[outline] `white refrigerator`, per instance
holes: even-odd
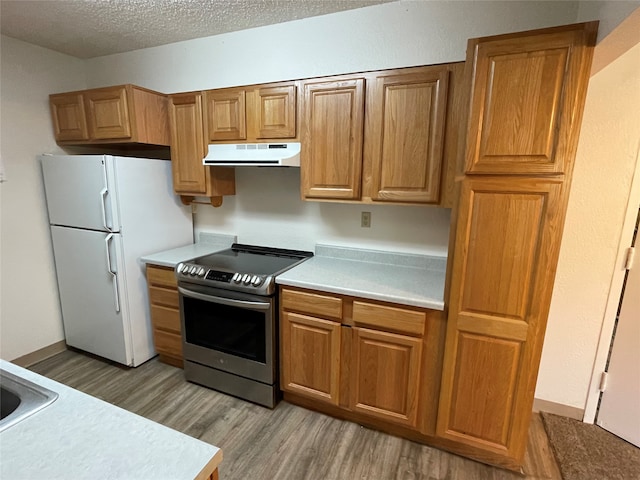
[[[194,242],[191,209],[181,204],[172,189],[170,161],[105,155],[81,155],[65,156],[41,155],[41,161],[64,328],[67,345],[128,366],[137,366],[155,356],[144,267],[139,257]]]

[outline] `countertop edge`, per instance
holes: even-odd
[[[388,295],[372,292],[367,292],[352,290],[346,288],[328,285],[321,283],[317,283],[285,279],[281,280],[276,276],[276,282],[278,285],[309,289],[349,296],[357,297],[374,300],[403,305],[442,311],[444,310],[444,301],[432,299],[418,299]]]
[[[2,462],[2,476],[7,474],[7,478],[17,478],[9,473],[18,471],[15,458],[39,452],[38,460],[28,469],[48,467],[58,460],[61,464],[49,470],[52,478],[66,478],[59,473],[62,468],[71,473],[69,479],[80,473],[97,471],[109,455],[92,456],[95,450],[101,447],[99,442],[80,454],[71,461],[74,467],[70,469],[68,452],[76,447],[77,440],[59,443],[50,441],[62,438],[57,432],[61,430],[57,428],[75,407],[81,406],[84,411],[72,423],[71,432],[80,428],[84,431],[105,431],[105,441],[115,431],[129,434],[125,444],[148,438],[150,443],[146,446],[141,460],[136,456],[135,466],[141,479],[158,468],[147,468],[154,463],[154,457],[163,459],[154,453],[154,443],[170,440],[171,445],[177,445],[176,453],[186,448],[190,453],[179,462],[168,462],[166,466],[176,473],[184,470],[184,475],[175,478],[183,478],[186,474],[189,479],[206,480],[219,466],[223,458],[222,450],[218,447],[145,417],[10,362],[0,359],[0,367],[6,371],[58,393],[58,397],[54,402],[1,432],[0,450],[5,454],[20,443],[13,443],[19,440],[38,439],[26,453],[14,451],[14,458],[10,463]],[[112,420],[115,426],[100,427],[106,417]],[[119,445],[110,450],[111,454],[122,454],[123,447]],[[130,478],[127,476],[111,476],[106,472],[106,478]],[[86,425],[83,420],[92,416],[100,420],[90,420]],[[50,453],[55,451],[60,456],[50,457]],[[102,439],[102,432],[97,438]]]
[[[223,452],[220,448],[211,459],[202,469],[198,475],[193,480],[208,480],[214,471],[218,468],[221,463],[223,459]]]
[[[140,257],[139,260],[143,265],[153,265],[173,268],[180,263],[190,261],[198,257],[215,253],[227,249],[230,245],[199,243],[188,245]]]

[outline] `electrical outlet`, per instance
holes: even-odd
[[[371,212],[362,212],[361,215],[361,227],[368,228],[372,227],[371,226]]]

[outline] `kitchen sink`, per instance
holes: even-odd
[[[58,394],[52,391],[4,370],[0,369],[0,432],[21,421],[49,405],[57,399]]]

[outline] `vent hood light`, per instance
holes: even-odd
[[[208,153],[203,161],[203,165],[222,166],[259,166],[264,167],[273,166],[300,167],[300,151],[301,147],[300,143],[260,143],[258,144],[209,144]]]

